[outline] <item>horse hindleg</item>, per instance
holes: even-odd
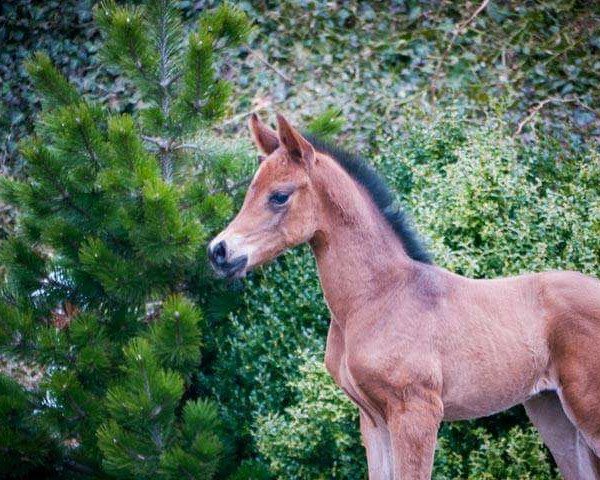
[[[574,425],[577,431],[577,455],[579,462],[580,470],[580,474],[579,478],[588,479],[600,480],[600,431],[598,428],[598,422],[600,419],[600,412],[597,408],[596,402],[586,402],[586,397],[589,398],[585,393],[578,395],[576,401],[568,401],[569,398],[573,399],[573,395],[570,388],[564,388],[559,391],[559,396],[563,410]],[[584,408],[587,404],[588,408]]]
[[[597,461],[580,434],[565,414],[557,394],[553,392],[544,392],[523,403],[529,418],[539,432],[546,445],[550,450],[557,465],[565,480],[594,479],[600,479]]]
[[[577,432],[578,450],[578,459],[580,463],[580,478],[599,480],[600,478],[600,458],[593,452],[598,450],[597,447],[593,451],[584,435],[579,431]],[[595,445],[600,445],[596,440]]]
[[[392,480],[392,456],[389,432],[386,425],[382,423],[374,425],[372,419],[361,410],[360,415],[360,426],[363,443],[365,447],[367,456],[369,480]]]
[[[555,374],[558,387],[558,396],[565,414],[577,430],[582,458],[587,455],[591,459],[583,463],[593,467],[589,477],[579,477],[600,479],[600,378],[597,374],[600,370],[600,357],[597,352],[600,341],[600,283],[597,279],[573,272],[548,273],[545,289],[545,309],[548,315],[550,358]]]

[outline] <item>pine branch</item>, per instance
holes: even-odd
[[[79,99],[78,92],[55,67],[49,57],[44,53],[40,52],[36,52],[33,57],[28,60],[25,65],[26,69],[32,80],[37,90],[43,95],[43,99],[50,108],[55,108],[62,107],[76,103]]]
[[[150,74],[145,67],[141,57],[134,44],[132,38],[127,44],[129,56],[135,60],[133,64],[142,79],[151,84],[153,83],[153,79]]]
[[[61,194],[59,201],[77,213],[90,222],[94,222],[94,218],[90,212],[80,207],[73,201],[70,193],[60,180],[56,177],[55,172],[47,169],[46,163],[42,161],[43,162],[37,162],[36,166],[42,170],[43,170],[46,175],[45,179]],[[115,245],[122,244],[122,240],[107,230],[103,230],[102,234]]]
[[[118,6],[112,1],[108,0],[100,4],[96,9],[96,19],[106,37],[106,41],[102,51],[104,58],[110,63],[118,67],[125,73],[129,74],[138,88],[151,97],[155,97],[157,93],[157,77],[152,73],[156,65],[155,55],[150,47],[151,43],[148,38],[148,29],[144,21],[143,8],[127,6],[123,7]]]
[[[84,144],[84,147],[90,159],[96,168],[96,170],[100,170],[100,163],[98,159],[97,155],[94,149],[91,144],[91,141],[86,131],[83,127],[81,123],[77,117],[76,119],[77,127]]]
[[[83,216],[87,219],[91,219],[88,212],[83,209],[79,207],[71,200],[70,195],[65,186],[59,180],[56,176],[56,173],[48,169],[47,165],[44,161],[36,162],[36,167],[41,169],[45,173],[46,179],[61,195],[60,200],[62,202]],[[34,155],[33,150],[29,155]]]
[[[150,22],[153,26],[154,33],[158,54],[158,81],[160,88],[160,106],[164,118],[168,118],[170,114],[171,93],[169,88],[173,83],[176,77],[173,72],[174,57],[178,50],[177,46],[181,39],[180,25],[175,19],[174,11],[169,0],[155,0],[149,4],[149,14]]]
[[[82,474],[96,478],[100,476],[98,471],[87,465],[80,463],[76,461],[71,458],[66,458],[63,463],[64,467],[72,471],[77,473]]]
[[[170,39],[177,34],[178,25],[174,19],[174,13],[168,0],[157,0],[151,3],[151,18],[156,26],[156,40],[159,57],[158,77],[160,97],[160,106],[163,119],[168,119],[171,114],[171,98],[170,85],[174,83],[174,78],[171,74],[172,57],[176,48],[170,45]],[[169,148],[161,148],[159,152],[161,163],[161,170],[163,178],[168,182],[172,182],[173,172],[173,156]],[[174,41],[181,41],[177,37]]]

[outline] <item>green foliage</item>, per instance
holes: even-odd
[[[272,477],[270,473],[266,467],[259,462],[255,461],[244,461],[242,464],[230,478],[229,476],[229,480],[270,480]]]
[[[27,392],[14,380],[0,373],[0,414],[3,420],[0,426],[0,475],[6,479],[22,478],[28,475],[32,478],[49,478],[51,474],[51,467],[60,457],[60,450],[41,421],[39,412],[34,412],[35,399],[31,393]]]
[[[45,54],[41,52],[37,52],[32,59],[26,63],[27,72],[46,103],[45,107],[50,109],[73,104],[78,102],[79,96],[76,90],[54,67],[49,57]]]
[[[176,29],[180,26],[172,21],[170,9],[163,12],[164,17],[158,17],[153,14],[160,7],[157,2],[153,2],[148,17],[154,23],[145,22],[146,9],[139,6],[127,6],[119,7],[113,2],[105,2],[98,6],[96,12],[96,21],[103,31],[107,38],[103,46],[103,59],[110,64],[118,65],[124,74],[131,78],[144,95],[153,99],[159,94],[161,88],[158,70],[163,53],[155,47],[162,41],[167,54],[163,61],[169,64],[174,47],[165,43],[173,36],[173,40],[178,41]],[[159,22],[164,22],[164,32],[160,30]],[[155,42],[150,41],[151,35]]]
[[[86,0],[52,0],[45,2],[34,2],[30,0],[3,2],[0,12],[0,35],[3,47],[0,57],[0,76],[3,81],[0,91],[0,154],[3,174],[18,174],[22,166],[17,149],[18,142],[32,130],[34,117],[40,106],[39,97],[32,91],[27,70],[27,60],[34,50],[41,49],[48,53],[49,57],[82,89],[99,97],[109,97],[119,90],[123,91],[123,83],[96,64],[95,53],[97,49],[98,31],[92,19],[91,10],[93,2]],[[50,85],[62,81],[56,77],[49,77],[44,80]],[[103,91],[103,83],[111,77],[110,88]]]
[[[3,265],[8,265],[11,260],[16,260],[8,278],[7,286],[17,289],[31,289],[37,286],[44,273],[44,257],[22,238],[15,236],[4,241],[0,246],[0,260]],[[14,184],[6,187],[9,189],[17,186]]]
[[[151,346],[145,339],[133,339],[125,351],[124,378],[114,387],[108,390],[106,397],[106,407],[112,419],[98,430],[99,447],[104,456],[103,464],[107,472],[121,478],[149,478],[157,473],[160,456],[163,450],[171,445],[175,433],[173,424],[175,409],[183,392],[183,381],[176,373],[161,369],[153,354]]]
[[[80,91],[119,112],[131,112],[147,106],[148,99],[142,100],[140,92],[135,89],[129,79],[120,75],[118,70],[101,62],[100,54],[102,43],[101,32],[93,17],[94,2],[87,0],[51,0],[43,2],[33,2],[29,0],[16,0],[9,3],[4,2],[0,11],[0,36],[4,48],[0,55],[0,69],[3,82],[0,92],[0,170],[3,175],[23,176],[23,159],[17,147],[20,140],[31,133],[36,115],[41,106],[40,98],[36,93],[40,87],[51,97],[52,93],[46,86],[54,85],[61,77],[47,77],[35,91],[31,88],[30,75],[35,72],[28,72],[29,59],[36,50],[43,50],[51,60]],[[166,33],[175,31],[173,23],[183,28],[180,16],[196,21],[200,13],[206,13],[207,6],[196,2],[173,2],[161,1],[148,4],[146,10],[149,27],[168,25]],[[224,53],[224,47],[242,41],[248,31],[248,22],[238,9],[222,6],[216,18],[222,40],[218,41],[215,50],[214,60],[220,64],[219,55]],[[0,238],[13,228],[15,211],[6,204],[0,210]],[[174,60],[160,67],[179,68],[181,64],[179,56],[183,54],[182,45],[177,43],[176,35],[170,35],[167,43],[178,55],[170,55]],[[195,133],[196,123],[195,117],[191,125],[184,124],[189,133]],[[145,32],[151,41],[157,39],[155,30]],[[158,42],[150,43],[154,53],[158,51]],[[167,10],[170,14],[164,22],[159,19]],[[216,110],[223,108],[216,102],[212,103]]]
[[[189,50],[186,56],[182,93],[180,98],[175,107],[182,118],[204,118],[211,121],[219,118],[225,113],[226,101],[230,94],[230,89],[228,84],[222,81],[215,81],[215,72],[212,66],[212,58],[219,39],[224,39],[229,45],[237,45],[244,42],[250,31],[250,27],[242,11],[227,3],[223,3],[213,16],[203,16],[200,20],[200,33],[191,36]]]
[[[35,323],[32,312],[27,303],[19,299],[15,299],[13,304],[0,303],[0,318],[3,320],[0,323],[0,345],[9,345],[16,349],[22,348],[26,350],[29,346],[27,342],[31,339],[35,330]]]
[[[436,453],[433,479],[438,480],[447,480],[459,478],[471,479],[508,480],[536,479],[551,480],[560,478],[553,465],[549,462],[548,453],[534,427],[515,426],[499,434],[492,434],[486,428],[477,426],[477,422],[461,422],[443,425],[439,435]]]
[[[334,108],[329,108],[322,113],[314,118],[309,124],[307,128],[308,131],[322,139],[327,140],[331,140],[333,136],[341,131],[344,124],[344,120],[341,116],[341,111]]]
[[[116,63],[144,99],[145,108],[131,115],[115,113],[94,101],[83,98],[43,53],[35,54],[28,63],[31,80],[42,98],[43,111],[34,135],[22,141],[20,150],[27,161],[28,182],[3,179],[0,194],[21,211],[15,233],[0,244],[3,272],[0,298],[2,351],[16,361],[25,357],[45,372],[35,394],[19,403],[21,409],[10,432],[17,440],[31,432],[40,443],[40,460],[54,455],[45,468],[59,477],[71,471],[122,478],[213,478],[222,466],[225,450],[224,434],[216,404],[199,399],[200,349],[205,331],[202,312],[222,291],[205,268],[205,240],[232,210],[233,200],[227,188],[242,168],[234,151],[211,146],[209,133],[197,134],[200,123],[207,128],[216,116],[204,116],[199,123],[179,114],[169,101],[180,93],[175,77],[168,87],[163,82],[187,69],[184,56],[188,44],[172,2],[154,1],[141,8],[104,4],[97,12],[106,42],[106,57]],[[226,4],[213,13],[205,13],[196,35],[209,35],[212,47],[203,65],[213,72],[212,81],[231,87],[217,76],[214,64],[226,45],[241,41],[249,28],[244,14]],[[161,137],[147,137],[146,112],[158,107],[167,128],[157,130]],[[14,442],[15,456],[30,455],[30,444],[20,440]],[[40,466],[32,459],[13,475],[23,477]],[[209,96],[215,110],[224,111],[226,96]],[[195,89],[197,103],[205,99],[203,89]],[[62,450],[49,451],[53,444],[66,445]]]
[[[264,456],[274,474],[279,478],[308,479],[353,479],[366,478],[366,464],[363,447],[358,432],[358,412],[356,408],[333,381],[323,365],[322,361],[304,354],[301,358],[300,377],[289,385],[293,389],[297,399],[295,404],[285,409],[284,414],[268,414],[257,418],[255,437],[258,451]]]
[[[387,129],[401,134],[406,124],[402,111],[404,105],[417,104],[430,111],[458,100],[475,116],[481,116],[481,106],[503,104],[513,132],[539,102],[549,100],[522,130],[527,138],[536,137],[538,128],[569,142],[573,139],[597,142],[599,125],[597,92],[600,85],[597,64],[599,16],[586,2],[553,0],[525,4],[519,1],[491,2],[467,23],[482,2],[455,1],[442,4],[426,0],[377,3],[364,1],[331,2],[323,1],[300,2],[290,0],[278,2],[241,2],[242,7],[250,12],[261,32],[254,45],[268,62],[277,67],[286,77],[274,75],[251,55],[246,63],[253,68],[239,100],[242,108],[264,99],[265,90],[276,98],[285,98],[285,110],[307,121],[325,107],[340,108],[346,120],[347,139],[370,149],[376,144],[378,135]],[[262,74],[255,74],[255,68],[264,68]]]
[[[155,322],[150,328],[149,335],[156,355],[162,365],[177,371],[184,375],[190,375],[198,365],[200,360],[201,334],[200,330],[201,320],[201,312],[193,303],[182,297],[172,296],[164,302],[159,322]]]
[[[106,397],[108,414],[113,418],[98,429],[98,445],[104,456],[103,464],[106,471],[118,478],[156,478],[157,474],[164,478],[210,478],[215,474],[223,449],[219,436],[221,428],[215,404],[201,400],[186,402],[179,423],[175,412],[180,402],[184,387],[183,378],[179,373],[161,368],[153,347],[146,339],[134,338],[125,349],[124,379],[108,390]]]
[[[119,6],[111,1],[100,4],[96,10],[96,17],[107,38],[102,51],[103,57],[108,63],[116,66],[134,82],[146,101],[146,106],[142,111],[143,124],[145,132],[152,135],[184,135],[196,132],[202,124],[211,123],[222,117],[226,110],[231,87],[225,80],[218,79],[214,64],[215,56],[226,47],[236,46],[245,41],[251,27],[244,13],[231,4],[223,3],[215,11],[200,17],[197,31],[191,34],[185,47],[181,41],[183,29],[175,3],[167,0],[153,0],[144,8],[137,6]]]
[[[531,427],[523,430],[518,427],[513,427],[506,436],[496,440],[489,435],[479,431],[476,432],[481,438],[481,444],[478,450],[471,453],[469,460],[471,473],[469,478],[476,479],[534,479],[547,480],[559,478],[547,461],[547,455],[536,431]]]
[[[217,346],[219,358],[216,363],[213,390],[226,407],[225,413],[231,428],[247,436],[254,430],[253,421],[257,415],[278,411],[293,403],[295,397],[294,389],[287,384],[299,376],[300,354],[305,350],[316,352],[322,351],[328,325],[328,315],[317,279],[315,266],[308,249],[304,249],[301,255],[295,252],[284,255],[282,259],[249,278],[246,284],[242,306],[223,327],[223,341]]]
[[[598,101],[597,34],[600,17],[583,1],[492,2],[463,29],[458,29],[479,6],[471,2],[396,1],[388,4],[359,1],[333,2],[322,1],[300,2],[288,0],[277,2],[236,2],[253,20],[256,29],[248,38],[250,46],[284,75],[278,75],[254,54],[218,59],[219,69],[238,80],[228,108],[242,114],[254,107],[274,105],[306,122],[327,107],[342,110],[346,123],[344,140],[371,150],[384,125],[402,133],[405,123],[400,110],[403,105],[416,103],[429,110],[432,106],[431,87],[435,82],[437,103],[460,97],[473,115],[480,115],[480,105],[502,104],[514,130],[538,101],[549,100],[522,129],[526,138],[534,138],[538,129],[551,128],[555,137],[567,140],[598,141]],[[29,131],[40,102],[30,89],[22,62],[36,49],[43,49],[79,88],[122,112],[145,108],[148,126],[160,133],[164,119],[154,103],[151,107],[116,69],[99,64],[100,31],[92,19],[93,2],[76,0],[36,2],[17,0],[5,2],[0,14],[0,34],[4,44],[0,65],[4,82],[1,94],[6,111],[0,117],[0,157],[6,159],[8,173],[21,172],[15,145]],[[223,4],[220,0],[201,2],[184,0],[171,3],[179,15],[169,15],[165,32],[176,30],[180,16],[193,23],[210,6]],[[148,27],[150,57],[160,50],[151,31],[156,13],[165,11],[166,2],[151,2],[143,17]],[[166,41],[174,59],[185,53],[175,42]],[[243,123],[241,119],[227,123],[227,129],[238,131]],[[0,213],[5,222],[12,221],[12,209]],[[166,72],[179,64],[174,61],[163,65]],[[229,25],[240,15],[231,15]],[[461,33],[452,41],[456,29]],[[219,32],[231,38],[221,27]],[[220,85],[214,93],[224,91]]]
[[[569,157],[554,165],[551,177],[545,178],[538,173],[549,157],[566,156],[561,147],[550,142],[527,148],[497,132],[507,131],[503,123],[489,122],[479,128],[468,127],[465,121],[450,114],[446,117],[416,128],[417,132],[405,140],[392,141],[384,147],[379,163],[382,170],[412,211],[421,230],[431,241],[431,246],[440,264],[454,271],[473,277],[490,277],[550,269],[572,269],[597,275],[600,246],[596,233],[599,227],[598,220],[600,160],[595,149],[583,149],[578,152],[569,152]]]

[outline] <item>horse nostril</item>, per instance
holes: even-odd
[[[222,265],[226,260],[227,251],[226,250],[226,245],[224,241],[220,241],[218,244],[213,247],[210,253],[210,257],[214,264],[218,265]]]

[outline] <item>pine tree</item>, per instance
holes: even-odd
[[[213,292],[204,256],[206,239],[231,212],[232,201],[227,189],[238,167],[230,153],[219,154],[192,141],[226,113],[230,84],[219,76],[216,66],[220,53],[243,42],[251,29],[244,13],[227,3],[202,17],[194,31],[187,36],[172,0],[151,0],[143,7],[103,3],[96,8],[96,17],[106,39],[102,57],[130,81],[143,99],[143,107],[132,115],[111,113],[106,107],[84,99],[42,52],[35,55],[26,66],[44,107],[34,136],[23,142],[20,149],[27,161],[28,181],[1,179],[2,199],[17,206],[20,213],[17,231],[0,245],[0,261],[4,268],[0,296],[0,339],[3,352],[15,360],[26,359],[45,371],[42,382],[34,392],[25,392],[14,382],[0,376],[0,411],[12,419],[0,428],[0,462],[7,477],[21,478],[44,465],[49,476],[87,474],[129,478],[213,478],[225,450],[216,404],[199,398],[191,386],[199,367],[204,318],[201,306]],[[200,148],[199,163],[190,167],[191,147]],[[33,459],[17,470],[11,469],[15,458]]]

